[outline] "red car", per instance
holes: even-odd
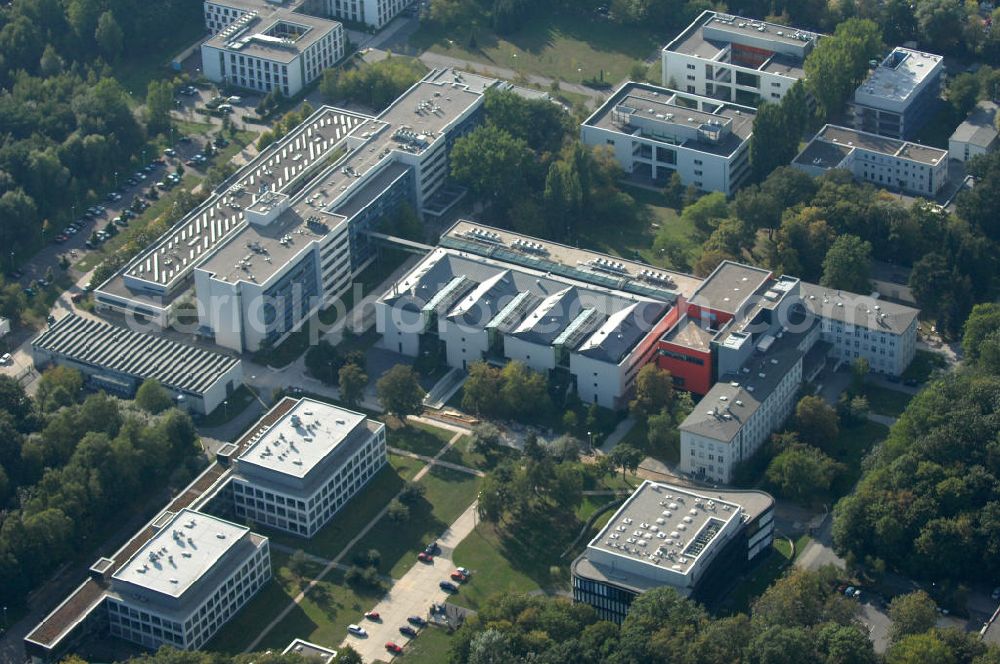
[[[465,582],[468,577],[461,572],[456,570],[450,574],[450,578],[455,581],[461,582]]]
[[[418,553],[418,561],[426,563],[433,563],[433,555],[429,554],[425,552]]]
[[[374,621],[379,621],[381,620],[379,612],[373,611],[369,611],[364,614],[364,618]]]
[[[403,648],[399,645],[394,642],[390,641],[385,644],[385,648],[394,654],[402,654]]]

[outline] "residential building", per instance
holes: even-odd
[[[662,185],[676,172],[685,186],[692,185],[703,191],[720,191],[730,196],[742,185],[750,173],[749,148],[756,111],[751,108],[650,85],[628,82],[617,91],[581,125],[581,141],[592,146],[609,146],[626,173],[645,182]]]
[[[571,566],[574,601],[594,606],[599,618],[620,624],[625,618],[634,599],[645,591],[664,586],[675,588],[679,594],[703,600],[718,592],[726,583],[768,552],[773,540],[773,497],[759,491],[697,491],[684,487],[645,480],[617,511]]]
[[[111,634],[153,649],[166,645],[185,650],[196,650],[206,643],[271,577],[268,538],[251,533],[249,529],[200,512],[184,509],[174,515],[121,567],[110,576],[111,584],[106,603]]]
[[[900,376],[915,357],[917,338],[918,309],[888,301],[846,292],[803,282],[800,286],[803,303],[821,322],[821,338],[832,345],[831,356],[847,364],[861,357],[868,361],[872,372],[892,376]]]
[[[427,352],[441,354],[449,366],[465,370],[471,362],[519,360],[530,368],[570,384],[583,401],[611,408],[624,408],[637,372],[655,356],[657,341],[673,322],[675,302],[680,294],[691,294],[698,281],[686,275],[650,269],[645,265],[460,220],[444,234],[436,248],[376,301],[376,327],[388,349],[412,356]]]
[[[1000,145],[1000,134],[998,134],[998,105],[991,101],[980,101],[968,118],[959,125],[949,139],[949,158],[965,162],[973,157],[993,151]]]
[[[872,183],[876,186],[933,199],[948,181],[948,151],[835,125],[824,126],[796,157],[792,163],[794,167],[807,173],[818,176],[832,169],[847,169],[859,181]]]
[[[163,327],[175,326],[241,352],[279,343],[318,310],[342,296],[356,275],[375,258],[371,234],[380,220],[404,204],[429,217],[444,214],[457,199],[444,185],[449,173],[448,159],[453,142],[477,125],[485,89],[507,85],[495,80],[452,70],[435,70],[407,91],[376,118],[324,106],[214,190],[212,195],[96,290],[97,308],[137,316]],[[197,311],[198,326],[191,330],[177,315],[187,306]]]
[[[662,49],[663,87],[756,108],[761,101],[774,102],[781,100],[795,82],[805,77],[804,62],[821,36],[813,32],[707,10],[673,40]]]
[[[855,129],[897,139],[911,139],[937,109],[941,91],[941,82],[944,70],[943,60],[941,56],[896,46],[881,62],[875,66],[867,78],[855,91],[852,103]]]
[[[161,336],[141,332],[95,319],[70,314],[51,325],[32,341],[32,355],[37,368],[52,364],[71,367],[82,372],[90,386],[127,398],[132,398],[143,381],[150,379],[158,381],[174,398],[179,407],[203,414],[212,412],[243,383],[243,367],[239,358],[176,342]]]
[[[232,485],[236,515],[241,519],[270,526],[304,537],[311,537],[361,489],[387,462],[385,425],[362,414],[303,397],[235,458]]]
[[[345,36],[343,24],[283,8],[274,10],[264,7],[242,12],[201,45],[203,74],[211,81],[247,88],[265,94],[276,90],[286,97],[294,96],[344,56]],[[217,17],[219,8],[219,4],[206,2],[206,15]],[[208,20],[210,26],[221,24]]]

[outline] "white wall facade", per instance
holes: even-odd
[[[679,91],[716,98],[715,89],[710,89],[709,85],[733,88],[731,98],[721,98],[736,103],[746,103],[736,97],[736,91],[756,95],[759,100],[775,103],[780,101],[798,79],[793,77],[762,71],[748,67],[713,61],[664,49],[662,53],[662,86],[679,90]],[[742,82],[745,76],[755,77],[755,84],[741,84],[736,82],[738,72]],[[719,81],[729,80],[723,84]]]
[[[323,0],[324,10],[328,15],[343,19],[367,24],[377,29],[383,27],[404,9],[413,0]]]
[[[951,138],[949,141],[949,158],[958,160],[964,162],[969,160],[976,156],[987,154],[996,148],[998,141],[994,140],[989,146],[980,145],[965,141],[961,141]]]
[[[917,322],[916,317],[901,335],[885,330],[873,330],[863,326],[857,326],[823,317],[821,321],[822,339],[834,345],[831,355],[848,364],[858,358],[865,358],[869,363],[871,371],[887,375],[898,376],[902,374],[915,356]]]
[[[511,360],[518,360],[529,368],[535,371],[546,373],[556,366],[555,348],[548,345],[544,346],[526,341],[506,334],[504,340],[504,356]]]
[[[936,164],[930,165],[900,156],[882,154],[856,147],[854,151],[847,159],[847,166],[857,179],[870,182],[877,186],[888,186],[921,195],[933,196],[946,184],[948,172],[947,158],[939,159]]]
[[[438,322],[438,332],[440,340],[445,344],[446,361],[449,366],[463,370],[467,369],[470,364],[482,360],[489,346],[489,334],[486,330],[467,326],[441,317]]]

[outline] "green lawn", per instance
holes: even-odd
[[[944,368],[948,365],[946,359],[939,353],[923,350],[917,350],[914,358],[902,375],[903,380],[914,379],[922,383],[927,381],[935,370]]]
[[[447,430],[419,423],[414,423],[407,426],[388,430],[387,441],[389,446],[428,456],[434,456],[442,449],[455,434]]]
[[[893,417],[899,417],[912,399],[914,395],[876,385],[868,384],[864,386],[864,395],[868,401],[872,413]]]
[[[381,571],[397,579],[403,576],[416,561],[416,556],[428,542],[437,538],[475,500],[481,479],[470,474],[434,466],[420,482],[426,487],[426,494],[414,505],[410,506],[410,518],[402,523],[395,523],[386,515],[352,549],[346,559],[353,560],[354,554],[376,549],[381,552],[382,560]]]
[[[610,86],[627,77],[633,67],[652,55],[663,45],[665,36],[651,27],[624,26],[613,22],[597,20],[583,12],[554,12],[548,16],[529,21],[514,35],[500,37],[485,27],[469,27],[462,29],[445,28],[430,22],[422,23],[420,30],[409,38],[410,45],[419,49],[428,49],[449,56],[574,83],[600,78],[603,70],[603,81]],[[475,45],[470,48],[470,37],[475,34]]]
[[[479,609],[487,599],[498,593],[527,592],[538,590],[541,586],[526,570],[514,568],[508,556],[504,555],[508,550],[498,537],[494,528],[488,524],[479,524],[476,529],[457,546],[452,558],[456,565],[467,567],[474,573],[472,577],[451,600],[455,604],[472,609]]]
[[[451,643],[452,635],[442,628],[431,626],[420,631],[418,637],[404,646],[404,661],[408,664],[439,664],[448,660],[448,653]]]

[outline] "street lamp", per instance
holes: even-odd
[[[114,170],[114,186],[117,191],[118,188],[118,172]]]
[[[224,415],[226,420],[228,421],[228,400],[224,400],[223,402],[224,408]]]

